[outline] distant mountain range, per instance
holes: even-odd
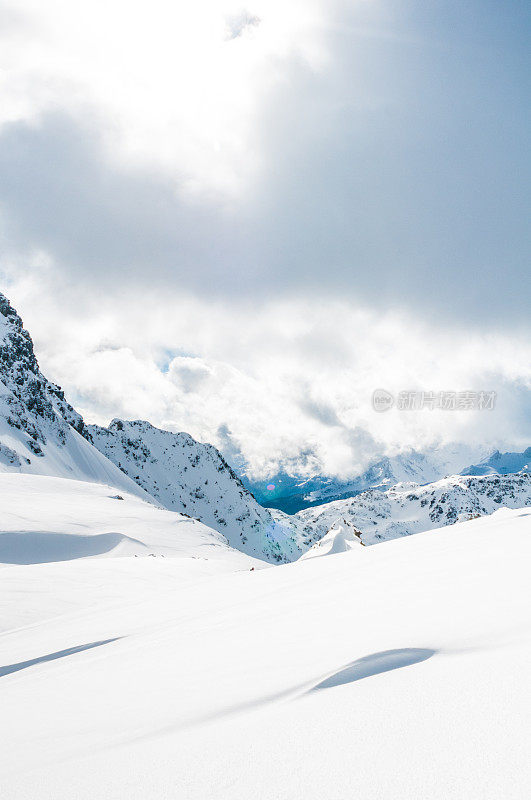
[[[368,545],[468,520],[480,516],[488,515],[502,508],[516,509],[531,505],[531,472],[522,471],[505,475],[494,474],[479,476],[453,476],[421,486],[414,483],[400,483],[387,490],[371,489],[351,498],[337,501],[306,509],[288,518],[305,548],[310,547],[338,525],[354,527],[361,535],[361,541]],[[283,514],[275,510],[273,514]]]
[[[263,505],[293,514],[301,510],[337,500],[352,497],[369,489],[378,489],[385,490],[401,482],[430,483],[451,475],[460,474],[466,465],[490,457],[493,451],[485,446],[473,446],[454,443],[438,447],[433,447],[421,452],[412,449],[393,457],[386,457],[376,460],[364,471],[357,476],[343,481],[336,478],[318,476],[307,478],[290,476],[285,473],[280,473],[264,481],[254,481],[243,478],[245,484]],[[481,472],[469,474],[487,474]]]
[[[522,452],[511,452],[501,453],[497,450],[489,456],[481,461],[477,464],[470,466],[461,472],[462,475],[478,475],[499,474],[504,475],[517,472],[523,470],[531,470],[531,447],[528,448]]]
[[[35,356],[32,340],[7,298],[0,294],[0,472],[25,473],[75,479],[109,485],[150,503],[193,518],[221,534],[231,547],[274,564],[293,561],[340,523],[346,531],[351,526],[361,532],[363,543],[369,544],[493,512],[496,508],[530,505],[529,470],[531,447],[521,453],[492,453],[480,446],[450,445],[421,453],[414,450],[374,462],[366,471],[348,481],[317,476],[306,480],[282,474],[259,483],[243,482],[213,445],[198,443],[186,433],[174,433],[159,429],[145,421],[113,420],[108,428],[87,424],[65,398],[62,389],[43,376]],[[331,549],[338,547],[336,534],[330,535]],[[352,540],[341,533],[342,546]]]

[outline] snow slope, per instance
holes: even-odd
[[[118,488],[147,499],[146,493],[90,444],[90,436],[82,418],[66,401],[61,388],[47,380],[40,371],[29,333],[23,328],[22,321],[4,296],[0,293],[0,473],[11,472],[50,475],[111,484]]]
[[[340,500],[306,509],[288,517],[281,512],[273,511],[274,515],[279,515],[285,524],[291,524],[294,534],[299,539],[301,548],[305,550],[321,539],[340,518],[361,531],[363,544],[371,544],[412,534],[490,514],[503,507],[512,508],[531,506],[531,474],[524,472],[503,476],[493,475],[479,477],[471,476],[454,476],[422,486],[413,483],[399,484],[386,491],[373,489],[348,499]]]
[[[56,569],[59,575],[69,576],[70,595],[66,601],[68,609],[76,605],[78,575],[97,575],[104,559],[118,560],[120,565],[103,567],[109,586],[102,586],[102,591],[115,591],[118,584],[129,576],[143,575],[140,562],[156,560],[158,565],[151,568],[155,576],[157,569],[163,576],[165,560],[178,560],[180,572],[187,576],[239,569],[261,568],[265,564],[230,548],[222,535],[194,519],[156,507],[131,494],[117,494],[115,487],[47,476],[2,474],[0,478],[0,567],[4,591],[8,594],[18,567],[7,565],[32,565],[31,576],[30,620],[17,592],[13,594],[9,608],[3,607],[0,616],[0,630],[13,624],[13,614],[20,624],[26,624],[43,613],[47,616],[46,604],[36,603],[36,597],[55,596],[58,583],[52,575]],[[142,578],[138,585],[130,587],[133,593],[141,590]],[[100,565],[85,567],[87,561]],[[54,608],[61,602],[56,598],[53,603]]]
[[[370,547],[272,568],[182,580],[180,559],[127,558],[82,560],[0,568],[0,601],[5,594],[2,617],[7,629],[0,638],[0,782],[3,796],[12,800],[168,800],[249,800],[344,800],[351,797],[366,800],[521,800],[531,792],[528,746],[530,703],[528,677],[531,667],[531,609],[528,567],[531,556],[531,509],[498,511],[492,516]],[[131,564],[135,568],[134,580],[122,579]]]
[[[45,476],[2,474],[0,478],[0,563],[44,563],[48,561],[68,561],[84,557],[108,555],[119,556],[156,556],[198,558],[231,557],[234,564],[264,564],[229,547],[225,538],[220,533],[185,515],[158,508],[138,497],[126,493],[118,494],[113,486]],[[33,540],[38,534],[41,538],[42,547],[22,547],[21,554],[22,561],[16,560],[15,538]],[[92,539],[111,545],[97,553],[96,545],[92,548],[87,545],[87,553],[83,553],[83,545]],[[54,555],[62,557],[47,558],[45,541],[48,537]],[[64,552],[60,554],[52,542],[65,540]]]
[[[168,509],[187,513],[219,531],[228,539],[230,545],[254,556],[273,562],[291,561],[298,557],[301,552],[296,535],[282,517],[274,519],[269,511],[258,504],[214,446],[197,442],[187,433],[174,433],[159,429],[144,421],[127,421],[114,419],[108,428],[91,425],[89,429],[92,440],[104,455]]]

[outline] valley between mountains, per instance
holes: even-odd
[[[331,799],[394,800],[398,798],[521,800],[531,789],[527,736],[531,707],[526,677],[531,669],[531,485],[529,448],[515,454],[464,448],[380,460],[347,484],[317,477],[308,485],[293,475],[286,496],[295,497],[292,514],[258,503],[244,474],[238,475],[216,448],[184,433],[160,430],[146,421],[115,419],[106,427],[87,424],[58,386],[42,374],[29,333],[7,298],[0,294],[0,736],[2,796],[10,800],[163,800]]]

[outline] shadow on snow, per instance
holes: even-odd
[[[8,675],[38,664],[51,661],[62,658],[87,650],[101,646],[120,639],[122,637],[114,637],[109,639],[94,642],[76,646],[25,661],[3,666],[0,666],[0,677]]]

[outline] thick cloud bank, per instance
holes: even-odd
[[[64,387],[92,421],[107,422],[112,416],[139,417],[210,440],[263,477],[281,466],[339,474],[353,472],[375,454],[439,441],[476,440],[514,446],[529,439],[529,302],[526,116],[527,86],[526,12],[520,4],[364,0],[327,3],[315,0],[173,3],[163,0],[132,4],[119,0],[67,3],[0,0],[4,24],[0,37],[0,226],[3,284],[35,336],[43,368]],[[498,404],[493,412],[373,412],[369,399],[377,387],[391,391],[496,390]]]

